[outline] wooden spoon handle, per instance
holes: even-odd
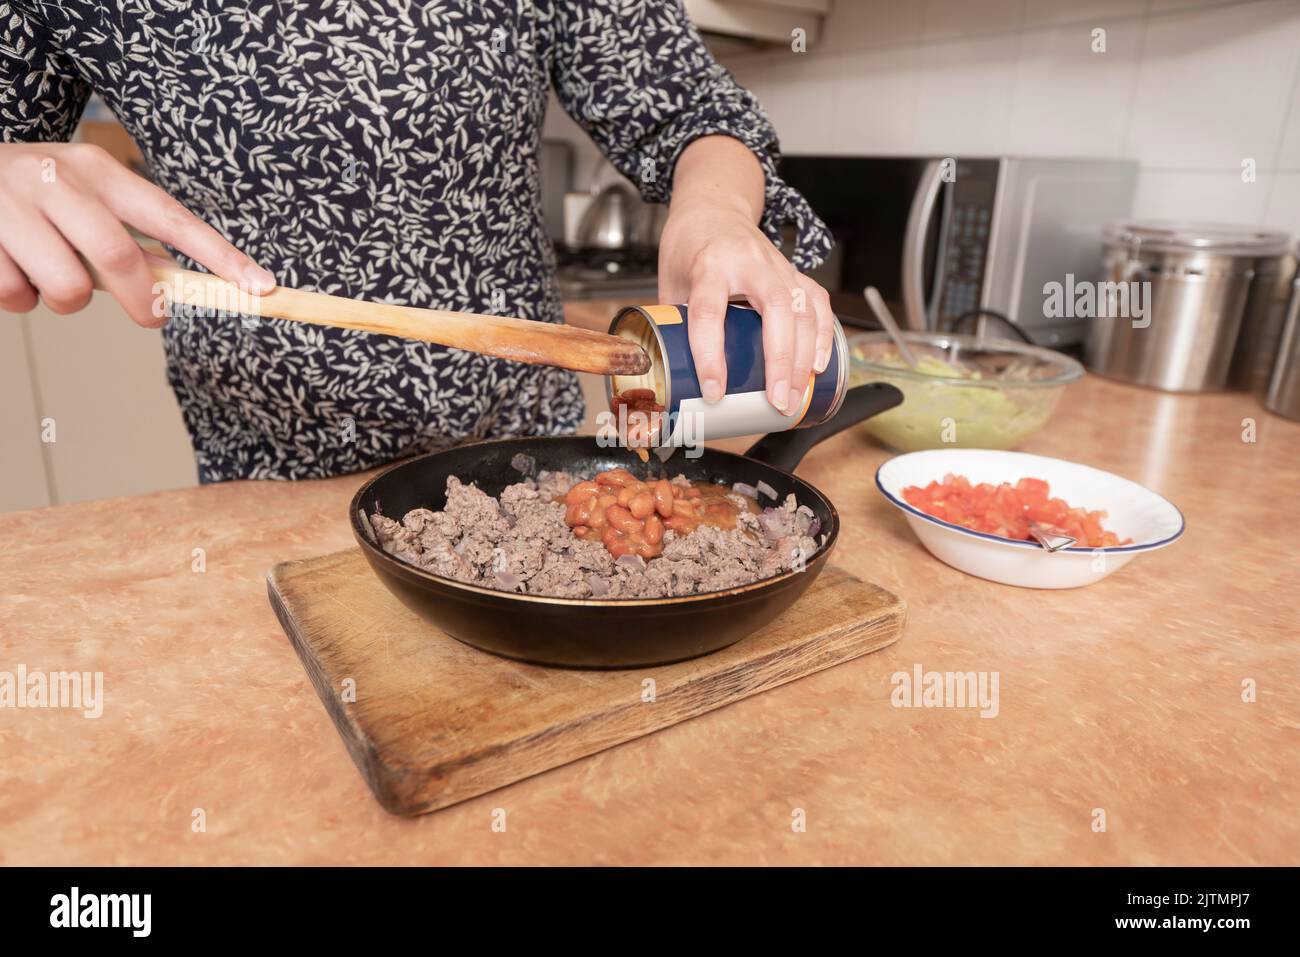
[[[649,357],[636,343],[618,337],[576,327],[515,318],[409,307],[364,301],[281,287],[264,296],[251,295],[218,277],[189,270],[150,256],[150,267],[156,279],[165,285],[168,299],[193,306],[402,337],[517,361],[603,375],[639,375],[649,370]]]

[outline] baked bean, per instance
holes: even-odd
[[[662,479],[646,482],[638,479],[625,469],[615,469],[574,485],[561,498],[566,507],[565,520],[579,539],[601,542],[614,558],[627,554],[636,554],[647,560],[662,555],[664,532],[671,528],[679,537],[689,534],[701,524],[710,524],[723,529],[735,529],[740,509],[731,498],[727,487],[702,483],[694,485]],[[750,507],[757,513],[757,503]]]
[[[586,480],[576,484],[566,493],[565,498],[566,503],[570,503],[576,500],[599,492],[600,488],[597,482],[590,480]]]
[[[629,510],[634,517],[645,520],[655,512],[654,493],[644,490],[637,493],[632,499],[628,506]]]
[[[673,504],[674,498],[671,484],[665,479],[661,479],[655,484],[654,491],[655,508],[661,517],[668,518],[673,514]]]
[[[651,514],[645,520],[643,535],[646,542],[656,547],[661,544],[664,528],[662,519],[656,514]]]
[[[627,509],[620,506],[613,506],[606,510],[606,518],[611,527],[626,534],[640,532],[643,526],[641,521],[633,516]]]
[[[645,412],[635,411],[629,415],[626,435],[628,447],[643,447],[651,443],[654,432],[652,420]]]
[[[662,415],[664,408],[658,401],[654,390],[649,388],[635,388],[611,395],[610,409],[625,425],[625,433],[622,438],[623,444],[638,451],[639,456],[643,462],[648,462],[648,455],[645,451],[646,446],[656,444],[662,423]]]
[[[596,481],[601,484],[608,486],[621,487],[637,481],[631,474],[624,469],[620,468],[604,472],[598,474]]]

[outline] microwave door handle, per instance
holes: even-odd
[[[925,252],[930,222],[943,185],[943,168],[940,160],[929,160],[911,204],[904,237],[901,284],[906,325],[913,330],[925,330],[928,326],[923,276]]]

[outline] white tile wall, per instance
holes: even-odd
[[[1244,183],[1238,170],[1206,171],[1143,168],[1139,173],[1134,204],[1140,215],[1162,219],[1195,219],[1219,222],[1261,223],[1265,216],[1273,174],[1264,172],[1253,183]],[[1300,222],[1291,231],[1300,233]]]
[[[808,145],[804,148],[810,152],[834,152],[842,133],[840,120],[851,110],[842,73],[845,61],[837,57],[818,57],[793,53],[774,64],[766,83],[773,109],[786,116],[789,135]]]
[[[1146,12],[1148,5],[1147,0],[1026,0],[1024,26],[1030,28],[1051,25],[1073,24],[1100,25],[1109,20],[1116,18],[1138,16]]]
[[[1151,17],[1147,28],[1128,135],[1129,153],[1156,167],[1188,169],[1239,169],[1244,158],[1253,158],[1261,168],[1274,167],[1300,60],[1300,6],[1293,0],[1268,0]]]
[[[1300,170],[1300,69],[1297,69],[1295,82],[1291,86],[1287,113],[1282,129],[1282,138],[1278,154],[1276,165],[1279,170]]]
[[[824,30],[816,49],[822,52],[871,47],[899,46],[919,43],[923,35],[926,7],[920,2],[875,3],[864,0],[833,0],[833,18],[826,24],[833,29]]]
[[[852,58],[838,58],[840,85],[830,120],[836,130],[836,153],[900,153],[915,152],[919,141],[922,62],[918,45],[873,50]]]
[[[920,5],[924,9],[922,39],[929,41],[1011,32],[1022,26],[1024,20],[1025,0],[926,0]],[[868,4],[879,8],[884,4],[877,2]],[[850,2],[840,5],[846,7],[855,5]]]
[[[1280,172],[1273,175],[1270,192],[1266,200],[1262,221],[1264,225],[1300,234],[1300,172]]]
[[[1098,157],[1127,157],[1126,138],[1131,115],[1130,102],[1137,76],[1146,24],[1140,17],[1113,21],[1095,19],[1063,25],[1028,29],[1020,35],[1010,130],[1004,148],[1006,152],[1025,154],[1050,153],[1065,156]],[[1105,29],[1105,52],[1094,52],[1093,29]]]
[[[1009,136],[1018,44],[1017,35],[1008,33],[927,43],[921,49],[918,85],[916,150],[923,153],[954,154],[954,143],[961,143],[961,153],[996,153],[1004,150]]]
[[[1067,155],[1135,158],[1142,166],[1134,213],[1141,215],[1275,224],[1300,234],[1300,2],[1283,0],[836,0],[821,44],[802,56],[780,49],[725,59],[737,78],[756,92],[779,130],[786,152]],[[1241,161],[1248,157],[1256,161],[1256,182],[1241,181]],[[1091,51],[1093,28],[1106,30],[1106,52]]]

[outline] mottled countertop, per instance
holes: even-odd
[[[0,515],[0,671],[100,671],[104,677],[104,713],[94,720],[69,710],[0,709],[0,864],[409,864],[460,863],[1295,864],[1300,855],[1300,425],[1271,415],[1246,395],[1165,396],[1090,377],[1071,387],[1049,429],[1025,448],[1117,471],[1170,497],[1187,515],[1188,533],[1174,547],[1144,556],[1097,585],[1065,593],[1022,590],[970,578],[932,559],[873,487],[873,472],[888,454],[858,429],[814,449],[799,473],[831,496],[844,517],[836,560],[907,599],[910,615],[902,640],[888,649],[424,818],[392,818],[371,798],[266,600],[265,573],[273,564],[351,546],[345,506],[363,477],[293,483],[245,482]],[[890,676],[918,665],[926,670],[999,672],[999,713],[892,707]],[[610,304],[583,303],[574,321],[604,324]],[[505,833],[492,830],[494,807],[509,811]],[[1243,442],[1243,419],[1255,420],[1256,442]],[[800,808],[807,830],[791,829]]]

